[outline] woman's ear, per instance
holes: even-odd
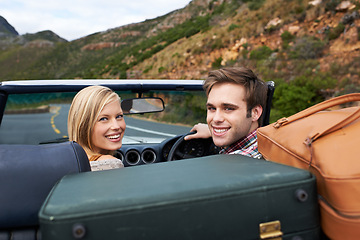
[[[263,111],[263,107],[262,109],[261,105],[258,105],[252,108],[252,113],[251,118],[252,116],[252,121],[257,121],[260,117]]]

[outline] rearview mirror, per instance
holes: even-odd
[[[123,114],[138,114],[147,113],[160,112],[164,110],[165,108],[163,100],[160,98],[151,97],[148,97],[144,98],[140,98],[126,99],[122,100],[121,105],[122,111],[123,109]]]

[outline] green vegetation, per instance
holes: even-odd
[[[340,34],[344,32],[345,27],[343,23],[339,23],[334,29],[330,29],[328,33],[328,39],[331,40],[337,39],[340,35]]]
[[[283,115],[280,117],[288,116],[292,115],[324,100],[325,98],[323,91],[329,88],[334,88],[337,81],[333,78],[325,74],[319,74],[315,75],[302,75],[297,77],[293,80],[289,82],[285,82],[285,81],[281,79],[275,80],[276,84],[276,89],[274,95],[273,104],[275,110],[276,108],[277,113]]]
[[[52,103],[71,103],[72,100],[76,93],[73,93],[69,92],[67,93],[51,93],[29,94],[10,94],[6,105],[6,110],[32,109],[36,108],[40,106],[48,105]]]
[[[264,45],[250,52],[250,59],[255,60],[267,59],[273,52],[270,48]]]
[[[296,40],[294,45],[291,49],[290,54],[289,52],[289,57],[293,59],[305,59],[303,60],[310,59],[314,59],[322,56],[323,50],[326,44],[319,39],[315,37],[309,36],[304,36],[304,37],[297,39]]]
[[[235,25],[234,23],[230,25],[228,29],[229,33],[230,32],[237,28],[240,28],[240,26],[236,24]]]
[[[248,8],[253,11],[260,9],[263,5],[265,1],[266,0],[244,0],[243,2],[247,3],[248,4]]]
[[[341,0],[327,0],[325,6],[325,10],[327,11],[331,11],[335,12],[336,7],[340,4]]]
[[[287,31],[283,31],[285,32],[281,34],[282,43],[282,47],[285,49],[287,49],[289,45],[289,43],[293,41],[295,38],[296,37],[289,32]]]
[[[212,64],[212,68],[215,69],[221,68],[221,63],[223,59],[221,58],[223,57],[220,57],[216,59]]]
[[[283,117],[287,117],[292,115],[313,105],[325,100],[325,99],[333,94],[333,89],[338,85],[338,80],[329,73],[325,73],[316,71],[318,64],[317,60],[307,60],[306,62],[298,60],[289,63],[296,74],[297,76],[290,80],[286,80],[287,76],[282,75],[282,73],[272,71],[265,67],[258,70],[262,70],[261,74],[265,81],[275,81],[275,90],[273,98],[273,102],[270,119],[271,123]]]
[[[166,108],[163,113],[159,113],[156,119],[160,121],[179,123],[185,124],[191,126],[197,123],[206,121],[206,97],[204,93],[196,93],[171,93],[166,96],[170,100],[168,100],[171,104],[172,108]]]

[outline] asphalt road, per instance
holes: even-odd
[[[69,107],[69,105],[51,105],[49,113],[23,114],[14,114],[4,115],[3,121],[0,128],[0,144],[37,144],[67,137],[67,118]],[[135,141],[150,142],[158,142],[164,139],[168,138],[189,132],[190,127],[179,126],[175,125],[159,123],[125,116],[125,121],[127,126],[123,143],[131,143]]]

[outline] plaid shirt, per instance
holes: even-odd
[[[239,154],[259,159],[263,158],[262,157],[262,156],[258,150],[257,133],[255,129],[253,132],[252,132],[247,136],[239,140],[231,145],[227,148],[220,151],[220,154]]]

